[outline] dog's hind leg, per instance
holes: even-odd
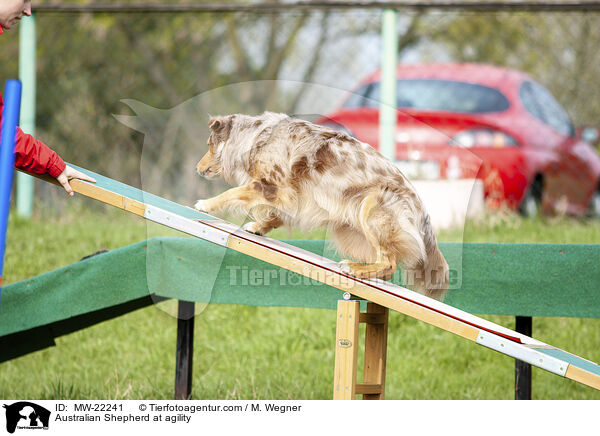
[[[339,226],[334,227],[332,235],[339,252],[363,263],[360,263],[346,259],[340,262],[340,266],[342,271],[361,278],[382,278],[389,280],[396,269],[396,264],[391,258],[387,258],[383,255],[382,251],[368,241],[364,232],[352,226],[344,224]]]
[[[372,264],[363,264],[344,259],[339,264],[342,271],[358,278],[381,278],[385,280],[391,280],[391,279],[397,268],[396,264],[392,259],[382,256],[377,259],[376,263]]]
[[[364,253],[375,252],[375,263],[372,259],[357,257],[357,260],[365,262],[365,264],[344,260],[340,265],[345,271],[359,278],[381,278],[389,280],[397,269],[398,262],[402,261],[410,265],[423,263],[424,253],[423,243],[419,238],[417,229],[408,221],[402,226],[402,222],[391,210],[380,204],[378,192],[372,192],[365,197],[361,203],[358,216],[358,229],[363,235],[370,248]]]
[[[378,206],[376,193],[371,193],[364,198],[360,206],[357,226],[353,228],[354,232],[360,234],[347,239],[362,247],[353,246],[350,254],[358,260],[365,263],[363,264],[349,260],[341,260],[340,265],[342,271],[360,278],[381,278],[389,280],[397,269],[396,261],[392,253],[385,249],[386,247],[381,242],[377,227],[381,221],[389,221],[387,212]],[[344,244],[350,246],[349,241]],[[338,242],[343,239],[338,237]]]

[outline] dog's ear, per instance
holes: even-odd
[[[222,123],[221,119],[215,118],[211,118],[209,121],[209,128],[212,130],[217,131],[221,128],[223,123]]]
[[[211,117],[208,124],[211,131],[211,137],[214,144],[218,144],[221,142],[226,142],[229,137],[232,127],[232,116],[227,116],[223,117]]]

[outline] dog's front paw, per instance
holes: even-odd
[[[249,222],[244,225],[243,226],[243,230],[247,231],[247,232],[255,234],[263,237],[263,233],[261,231],[259,224],[256,222]]]
[[[351,274],[351,264],[355,263],[349,260],[346,259],[339,262],[338,265],[342,272],[347,274]]]
[[[203,212],[210,212],[210,208],[207,200],[199,200],[195,203],[194,208],[197,210]]]

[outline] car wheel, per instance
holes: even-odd
[[[592,197],[588,207],[590,217],[598,219],[600,219],[600,186],[595,192]]]
[[[519,209],[520,214],[527,218],[536,218],[539,214],[539,204],[538,200],[533,197],[529,192],[523,200]]]
[[[534,218],[540,215],[541,208],[542,190],[543,182],[541,176],[537,176],[529,188],[527,193],[521,202],[519,209],[519,213],[523,216],[527,218]]]

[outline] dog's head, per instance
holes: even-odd
[[[209,125],[210,133],[207,143],[209,148],[207,152],[198,163],[196,167],[198,174],[208,179],[216,178],[222,175],[223,171],[221,157],[223,149],[230,135],[232,126],[232,116],[226,116],[224,117],[211,117],[208,124]]]

